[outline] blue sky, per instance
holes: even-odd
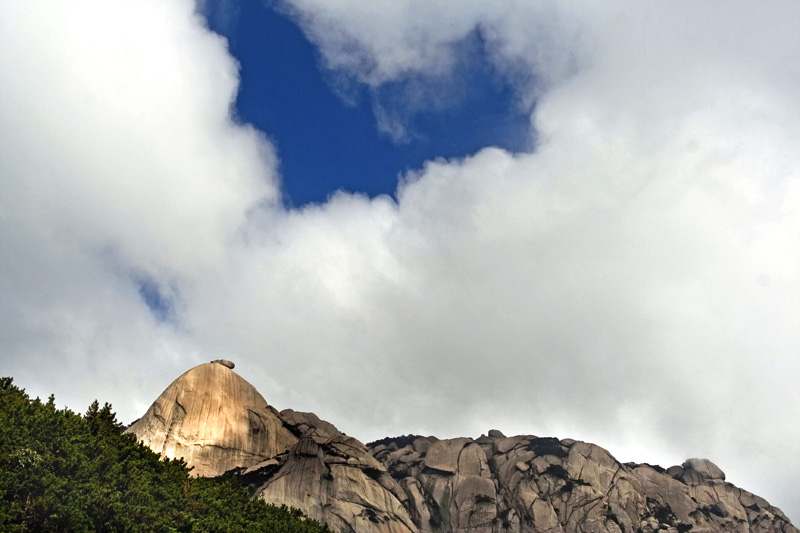
[[[450,158],[469,155],[486,146],[497,146],[514,152],[531,147],[530,111],[522,108],[513,91],[488,60],[483,40],[477,30],[464,40],[458,66],[438,88],[449,95],[433,109],[409,105],[403,94],[409,89],[408,81],[389,84],[373,92],[351,80],[344,80],[346,96],[338,94],[332,80],[342,83],[341,76],[324,70],[319,53],[290,18],[264,0],[233,0],[229,2],[207,2],[205,9],[210,28],[227,38],[231,53],[240,63],[241,81],[235,107],[239,120],[253,125],[268,135],[279,151],[285,204],[297,207],[310,202],[322,202],[336,190],[365,193],[371,197],[381,194],[394,194],[398,175],[421,166],[427,160],[439,157]],[[372,102],[398,112],[410,133],[405,140],[396,140],[378,130]]]

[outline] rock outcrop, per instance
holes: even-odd
[[[622,464],[601,447],[576,440],[519,436],[507,438],[497,431],[474,440],[466,438],[439,440],[432,437],[403,437],[378,441],[369,445],[370,450],[396,480],[405,493],[401,496],[420,532],[459,531],[481,533],[520,532],[566,532],[653,533],[657,531],[677,532],[798,532],[780,510],[771,506],[763,499],[726,482],[723,471],[707,459],[689,459],[681,465],[666,469],[645,464]]]
[[[143,417],[126,430],[155,451],[167,457],[185,459],[195,475],[217,476],[229,471],[242,476],[256,494],[268,502],[298,508],[311,517],[327,523],[336,531],[407,533],[418,530],[398,496],[403,492],[381,463],[374,459],[364,444],[339,432],[335,427],[312,414],[286,410],[280,413],[270,406],[254,387],[233,371],[233,363],[224,359],[194,367],[174,381],[158,398]]]
[[[156,400],[143,417],[131,425],[126,432],[135,434],[138,439],[155,451],[169,458],[183,458],[192,467],[194,475],[215,476],[233,468],[252,466],[284,452],[298,441],[255,388],[232,370],[233,363],[223,361],[204,364],[193,368],[176,379]]]
[[[360,533],[409,533],[419,531],[402,501],[403,491],[385,469],[370,453],[364,444],[339,432],[335,427],[312,414],[286,410],[279,413],[284,422],[300,439],[288,452],[239,473],[257,496],[270,503],[298,508],[313,518],[328,523],[333,530]]]
[[[600,446],[573,440],[526,435],[509,437],[494,429],[477,439],[463,438],[441,440],[434,437],[408,436],[384,439],[365,445],[312,414],[286,410],[278,412],[248,383],[232,371],[232,362],[220,360],[191,369],[172,383],[141,418],[127,430],[156,451],[170,458],[183,457],[199,476],[236,475],[255,495],[270,503],[288,505],[329,524],[334,531],[361,533],[423,533],[446,532],[496,533],[517,532],[558,533],[627,533],[684,532],[800,533],[781,511],[759,497],[728,483],[722,470],[709,460],[693,458],[667,469],[646,464],[621,463]]]

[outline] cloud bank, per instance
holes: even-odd
[[[538,144],[530,153],[513,154],[490,146],[462,160],[435,160],[401,178],[395,199],[339,193],[323,204],[288,210],[280,204],[277,157],[264,135],[231,119],[238,69],[223,40],[207,30],[191,1],[32,3],[4,5],[0,12],[0,306],[1,371],[35,394],[50,394],[80,411],[95,397],[112,402],[125,421],[138,417],[176,374],[199,362],[226,356],[276,406],[314,411],[363,441],[402,432],[475,436],[490,429],[593,440],[622,459],[676,464],[689,456],[710,456],[737,484],[764,496],[797,521],[800,503],[792,481],[800,474],[798,364],[800,301],[800,87],[800,9],[795,3],[646,4],[508,3],[488,9],[483,3],[326,1],[298,0],[284,5],[320,49],[326,69],[372,89],[414,78],[417,99],[448,76],[464,39],[479,30],[493,61],[529,109]]]

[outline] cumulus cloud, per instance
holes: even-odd
[[[404,432],[475,436],[489,429],[579,438],[606,446],[621,459],[675,464],[690,456],[710,456],[733,481],[764,496],[797,519],[800,503],[790,481],[799,475],[798,446],[800,276],[800,131],[798,6],[790,3],[603,5],[568,3],[393,2],[297,0],[286,6],[320,48],[327,67],[377,91],[387,84],[430,77],[438,86],[455,64],[459,43],[477,28],[485,36],[492,61],[529,105],[538,147],[520,155],[489,147],[461,160],[435,160],[401,178],[396,200],[339,193],[324,204],[289,210],[276,203],[278,185],[272,148],[259,133],[229,118],[238,75],[223,41],[206,30],[189,2],[36,4],[5,6],[0,17],[0,80],[5,99],[0,108],[0,265],[3,371],[40,394],[55,393],[80,410],[96,396],[113,402],[125,419],[136,418],[177,373],[191,364],[222,356],[235,360],[242,373],[276,406],[312,410],[363,440]],[[140,293],[145,278],[171,306],[174,319],[160,322]]]
[[[86,375],[108,397],[126,375],[137,376],[134,367],[155,368],[155,361],[186,348],[171,347],[183,333],[157,324],[139,291],[154,291],[178,313],[188,303],[181,293],[195,281],[211,276],[227,263],[228,249],[253,208],[275,201],[277,188],[272,148],[258,131],[232,123],[229,112],[238,86],[237,66],[227,53],[224,40],[206,30],[191,2],[32,2],[4,6],[0,13],[0,60],[4,100],[0,110],[0,240],[2,244],[3,325],[4,371],[19,378],[45,380],[54,393],[66,388],[56,385],[61,378]],[[106,388],[102,375],[113,381]]]

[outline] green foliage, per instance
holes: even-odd
[[[183,460],[165,460],[135,440],[134,436],[120,434],[121,426],[109,404],[92,403],[84,416],[65,410],[56,409],[53,395],[46,404],[37,399],[32,400],[8,378],[0,378],[0,531],[9,532],[37,531],[102,532],[228,532],[261,531],[296,533],[330,532],[327,527],[305,517],[297,510],[267,505],[262,500],[253,500],[235,478],[221,479],[192,478]]]

